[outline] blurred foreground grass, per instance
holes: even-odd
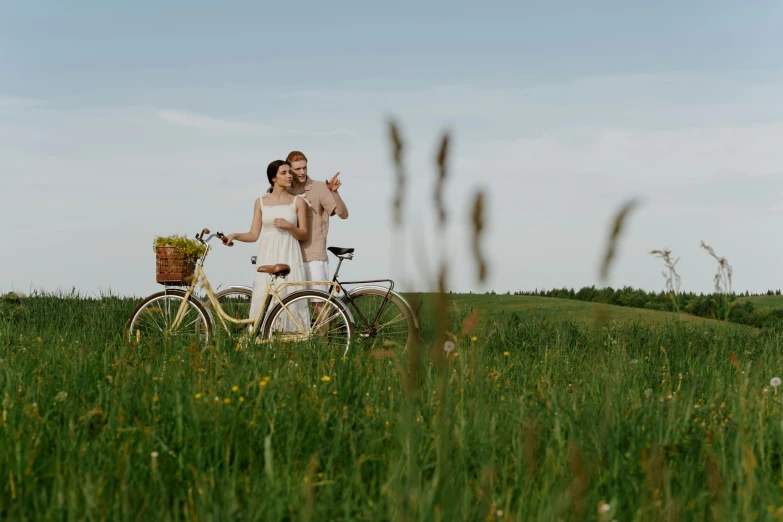
[[[220,337],[206,348],[190,345],[129,345],[120,339],[123,326],[135,303],[133,299],[40,296],[0,303],[0,489],[0,519],[135,520],[775,520],[783,518],[783,396],[769,380],[783,374],[783,338],[708,322],[645,321],[637,317],[618,317],[600,329],[570,313],[557,313],[559,300],[541,299],[520,309],[492,304],[492,296],[458,297],[449,309],[455,348],[441,365],[430,361],[432,320],[424,307],[425,346],[419,379],[409,377],[407,355],[378,350],[338,359],[306,349],[237,348],[234,340]],[[469,308],[482,310],[477,327],[470,329]]]

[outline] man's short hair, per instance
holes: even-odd
[[[297,161],[303,161],[301,160],[307,161],[306,157],[302,152],[298,151],[291,151],[288,155],[286,160],[289,164],[294,162]]]

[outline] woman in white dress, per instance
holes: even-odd
[[[292,184],[293,179],[289,163],[277,159],[268,165],[267,174],[270,186],[267,192],[255,200],[251,226],[249,232],[229,234],[225,237],[224,243],[231,247],[234,240],[253,243],[260,238],[256,266],[282,264],[290,265],[291,273],[284,279],[289,282],[304,281],[304,269],[299,241],[306,239],[307,235],[306,203],[302,197],[291,195],[288,191]],[[271,275],[256,271],[249,318],[254,318],[263,305],[262,301]],[[295,305],[291,311],[306,330],[310,325],[308,309],[306,304],[302,302]],[[286,313],[283,324],[275,325],[273,330],[280,331],[294,332],[298,330]],[[293,291],[305,289],[302,287],[288,287],[280,291],[281,298]]]

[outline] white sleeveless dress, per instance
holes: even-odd
[[[270,206],[263,204],[268,194],[264,194],[260,199],[262,214],[262,226],[259,239],[256,267],[281,263],[288,264],[292,270],[288,276],[276,279],[276,283],[304,281],[305,277],[300,242],[287,230],[279,229],[274,226],[275,218],[282,218],[298,226],[296,207],[296,196],[291,204]],[[269,274],[256,272],[253,289],[250,313],[250,318],[254,318],[263,305],[262,301],[266,293],[268,283],[271,277]],[[310,326],[310,320],[308,308],[306,301],[302,301],[290,309],[302,326],[307,330]],[[288,315],[284,313],[284,321],[273,326],[275,331],[295,332],[299,330]],[[292,286],[278,291],[282,299],[292,291],[305,290],[305,286]],[[277,303],[271,302],[270,308]]]

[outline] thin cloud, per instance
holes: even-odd
[[[270,129],[265,126],[252,123],[210,117],[196,112],[169,110],[162,110],[157,113],[159,118],[168,123],[185,127],[217,132],[247,133],[260,132],[265,132]]]
[[[44,100],[11,96],[0,95],[0,107],[33,107],[45,105],[49,102]]]
[[[319,132],[316,132],[312,135],[322,137],[337,136],[354,137],[358,135],[354,130],[346,128],[336,128],[331,130]],[[302,134],[301,132],[298,134]]]

